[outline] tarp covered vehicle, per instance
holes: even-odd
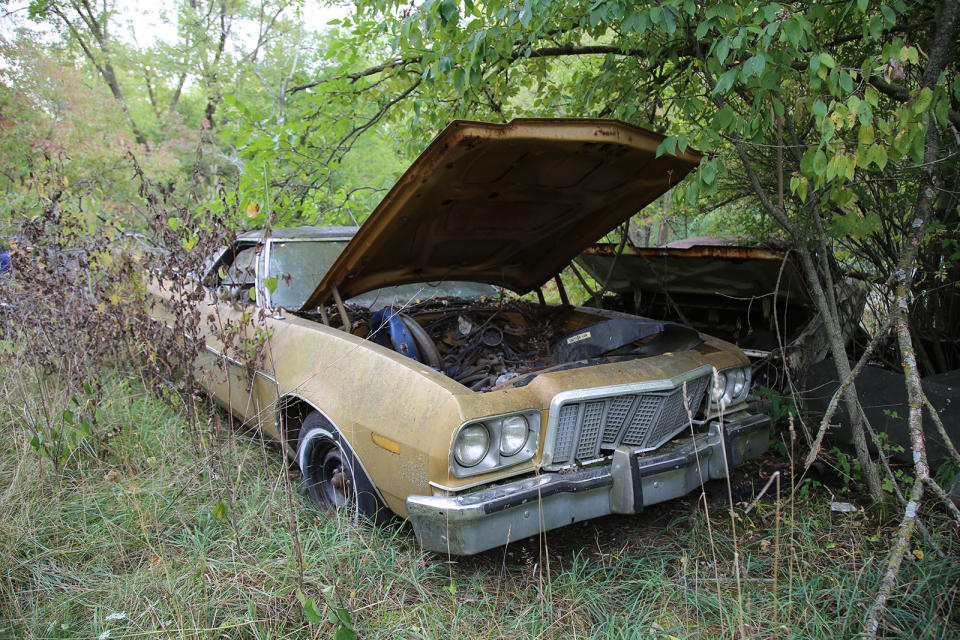
[[[321,507],[351,506],[374,520],[392,514],[410,519],[419,542],[429,550],[468,555],[567,524],[611,513],[636,513],[647,505],[678,497],[767,448],[769,419],[745,408],[750,381],[748,361],[740,348],[681,324],[613,312],[526,301],[504,293],[536,291],[580,252],[662,193],[698,164],[695,152],[654,157],[662,136],[617,122],[593,120],[517,120],[505,125],[453,122],[424,151],[360,228],[302,228],[243,234],[215,260],[207,276],[209,313],[225,319],[251,317],[243,302],[266,310],[247,331],[266,340],[256,371],[226,357],[216,335],[207,338],[207,379],[215,398],[283,443],[300,467],[312,499]]]

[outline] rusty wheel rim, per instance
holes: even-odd
[[[324,453],[318,472],[318,487],[324,502],[334,508],[341,508],[350,504],[353,493],[353,489],[349,470],[338,447],[333,446]]]

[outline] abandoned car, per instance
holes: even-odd
[[[206,277],[208,314],[264,340],[255,368],[232,357],[216,335],[207,336],[204,375],[212,395],[239,417],[279,440],[300,468],[310,497],[320,507],[348,506],[377,521],[394,514],[410,520],[418,541],[427,549],[450,554],[472,554],[575,522],[613,513],[637,513],[646,506],[681,496],[767,449],[769,418],[747,411],[750,365],[740,348],[684,325],[626,314],[521,298],[555,277],[579,253],[682,179],[700,160],[694,151],[655,157],[662,136],[618,122],[599,120],[515,120],[505,125],[455,121],[428,146],[360,228],[294,228],[244,234],[216,257]],[[160,283],[153,285],[156,296],[171,296]]]

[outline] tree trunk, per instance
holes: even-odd
[[[80,19],[87,27],[103,59],[101,63],[91,46],[75,24],[68,17],[61,8],[55,5],[51,7],[51,11],[64,22],[69,32],[80,47],[85,56],[100,74],[114,97],[120,104],[129,121],[138,144],[145,145],[148,141],[136,124],[129,112],[124,96],[111,62],[111,56],[107,36],[107,24],[94,15],[92,9],[84,0],[79,3],[71,3],[71,7],[76,11]]]

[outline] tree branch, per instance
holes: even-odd
[[[401,67],[416,64],[422,61],[422,56],[416,56],[408,60],[400,59],[392,60],[369,68],[362,71],[334,76],[295,86],[288,89],[289,94],[312,88],[325,83],[344,79],[348,79],[354,81],[392,69],[396,67]]]
[[[912,97],[910,93],[906,88],[895,85],[886,81],[881,77],[873,74],[867,81],[879,91],[892,99],[902,103],[910,101]],[[954,126],[960,128],[960,112],[950,109],[948,113],[949,119]]]
[[[914,462],[915,479],[911,495],[888,558],[887,567],[875,600],[864,620],[864,635],[868,638],[876,637],[882,615],[895,586],[901,562],[908,547],[925,485],[931,483],[922,428],[924,397],[908,322],[909,304],[908,297],[913,283],[915,262],[927,223],[932,215],[936,193],[940,139],[935,125],[932,121],[927,124],[924,159],[912,224],[901,246],[901,259],[895,274],[897,281],[895,307],[897,333],[906,382],[909,407],[909,431]],[[940,77],[952,48],[960,15],[960,0],[947,0],[943,3],[938,29],[931,47],[922,83],[924,87],[932,88]]]
[[[819,454],[823,439],[829,426],[830,421],[838,407],[839,401],[847,389],[854,381],[868,361],[873,351],[879,343],[888,333],[893,323],[892,318],[888,317],[882,326],[877,332],[863,353],[860,359],[847,377],[842,382],[833,395],[821,421],[816,437],[804,462],[804,467],[809,469]]]

